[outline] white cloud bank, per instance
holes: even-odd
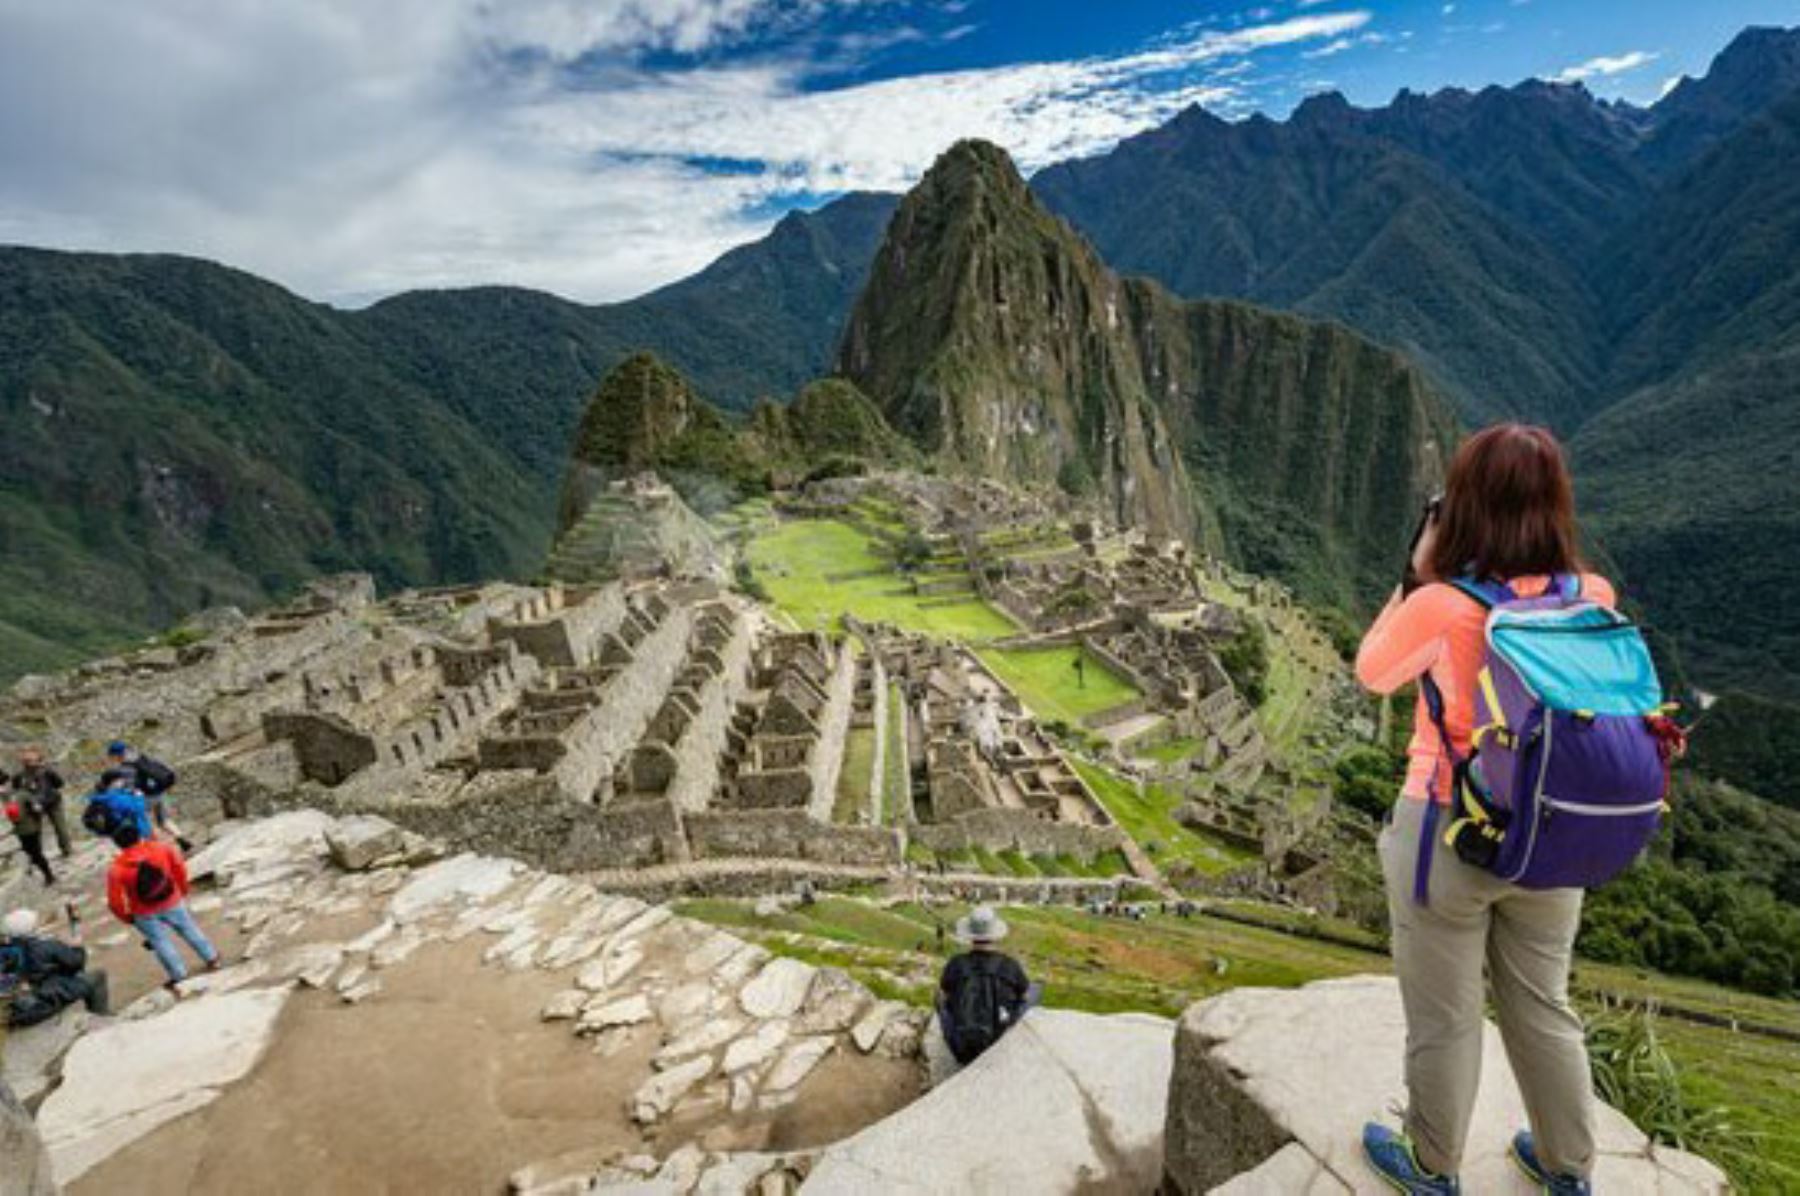
[[[1635,50],[1618,55],[1594,57],[1584,62],[1565,68],[1552,77],[1558,83],[1571,83],[1614,76],[1634,70],[1656,60],[1660,54],[1639,50]]]
[[[907,186],[956,137],[983,136],[1006,146],[1027,166],[1100,150],[1194,102],[1228,103],[1237,94],[1234,67],[1262,48],[1339,38],[1369,23],[1367,11],[1323,13],[1177,38],[1137,53],[896,78],[830,90],[806,90],[806,63],[748,54],[685,69],[652,71],[633,65],[648,50],[691,54],[803,29],[824,12],[883,0],[273,0],[251,5],[182,0],[123,6],[104,0],[0,0],[0,243],[197,253],[268,275],[312,296],[353,299],[414,287],[508,281],[588,299],[621,298],[690,272],[767,225],[757,206],[808,192]],[[766,164],[760,172],[706,172],[691,162],[709,157]]]

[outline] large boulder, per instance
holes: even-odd
[[[868,1193],[1015,1192],[1039,1194],[1115,1192],[1138,1193],[1153,1191],[1162,1168],[1162,1130],[1171,1056],[1172,1024],[1165,1019],[1136,1014],[1105,1016],[1036,1009],[983,1056],[919,1100],[852,1137],[827,1148],[802,1190],[808,1196],[864,1196]]]
[[[339,819],[325,831],[325,840],[334,864],[347,871],[364,871],[386,857],[401,855],[407,847],[402,829],[382,817],[371,815],[357,815]]]
[[[1291,990],[1237,989],[1196,1004],[1181,1017],[1175,1038],[1174,1072],[1167,1108],[1164,1190],[1176,1196],[1215,1192],[1381,1193],[1387,1191],[1360,1154],[1361,1127],[1404,1104],[1403,1058],[1405,1023],[1397,983],[1387,977],[1350,977]],[[1722,1194],[1726,1180],[1716,1168],[1693,1156],[1653,1145],[1625,1116],[1602,1104],[1597,1107],[1598,1167],[1594,1178],[1597,1191]],[[1496,1029],[1489,1024],[1485,1034],[1482,1080],[1461,1179],[1465,1192],[1525,1192],[1526,1188],[1507,1156],[1508,1142],[1528,1121]]]
[[[0,1078],[0,1165],[0,1196],[54,1196],[57,1190],[49,1158],[30,1114],[15,1096],[4,1080]]]
[[[272,1038],[290,990],[285,987],[242,991],[184,1001],[165,1013],[135,1021],[119,1020],[79,1039],[64,1060],[62,1082],[40,1109],[39,1128],[52,1159],[57,1183],[68,1184],[112,1154],[164,1124],[213,1101],[226,1086],[244,1077],[259,1061]]]

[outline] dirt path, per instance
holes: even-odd
[[[647,1031],[604,1059],[564,1027],[541,1024],[536,1012],[568,979],[539,971],[512,973],[479,965],[483,939],[426,947],[403,966],[383,973],[384,991],[363,1005],[346,1006],[330,993],[304,990],[293,996],[272,1049],[251,1076],[210,1105],[118,1153],[67,1189],[71,1196],[143,1196],[346,1193],[500,1193],[509,1174],[527,1164],[552,1159],[598,1163],[618,1150],[661,1154],[692,1140],[714,1149],[786,1149],[832,1141],[907,1103],[917,1095],[918,1074],[910,1064],[872,1058],[833,1058],[808,1080],[795,1103],[775,1112],[734,1118],[724,1112],[667,1123],[647,1140],[625,1115],[626,1099],[647,1073],[659,1039]]]

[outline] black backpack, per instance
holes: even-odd
[[[1001,1011],[1002,998],[1000,978],[996,970],[985,965],[980,956],[972,957],[953,995],[949,1011],[951,1034],[946,1041],[958,1063],[968,1064],[996,1042],[1002,1034]]]
[[[162,795],[175,785],[177,778],[176,773],[167,765],[151,757],[140,755],[133,763],[137,776],[137,788],[147,796],[154,797]]]
[[[175,894],[175,885],[172,877],[157,865],[147,860],[141,860],[137,862],[134,880],[134,890],[137,900],[144,905],[155,905],[166,901]]]
[[[110,803],[104,800],[90,800],[83,812],[81,820],[84,827],[97,836],[109,839],[119,823],[116,811]]]

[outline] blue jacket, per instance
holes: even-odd
[[[115,789],[91,794],[89,798],[89,808],[98,805],[106,808],[108,824],[115,824],[129,818],[135,821],[142,839],[148,840],[154,837],[154,829],[145,800],[137,794],[128,790]]]

